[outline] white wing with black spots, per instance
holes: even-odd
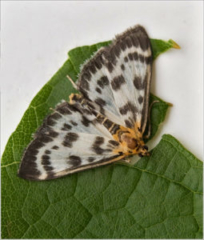
[[[116,38],[110,46],[102,48],[87,62],[83,66],[77,84],[80,90],[86,98],[96,103],[100,106],[101,113],[106,116],[112,121],[125,127],[134,128],[136,121],[141,133],[144,133],[147,121],[149,98],[151,76],[152,56],[150,41],[146,32],[143,27],[138,25],[133,28],[128,30],[120,35],[116,36]]]
[[[56,108],[55,112],[48,116],[40,128],[35,135],[34,139],[30,144],[26,150],[22,160],[18,175],[24,178],[32,180],[37,180],[52,179],[78,171],[100,165],[106,164],[115,159],[123,157],[122,154],[114,153],[114,150],[120,148],[120,144],[118,142],[114,141],[112,136],[105,126],[97,122],[96,117],[89,111],[78,104],[72,105],[66,102],[64,102]]]

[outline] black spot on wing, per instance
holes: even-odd
[[[101,89],[97,87],[96,88],[95,90],[100,94],[102,93]]]
[[[52,117],[51,115],[46,118],[48,119],[45,119],[44,124],[44,125],[53,126],[56,124],[56,123]]]
[[[107,77],[105,76],[101,77],[97,82],[97,83],[102,89],[106,86],[109,85],[109,82]]]
[[[74,106],[76,105],[70,104],[69,105],[69,110],[72,112],[77,112],[78,111],[76,107]]]
[[[41,163],[46,172],[49,172],[53,170],[53,167],[51,166],[50,157],[47,155],[43,155],[41,158]]]
[[[109,85],[109,81],[107,77],[106,76],[102,76],[104,77],[101,77],[101,81],[102,81],[104,86],[105,86]]]
[[[104,153],[104,149],[103,149],[100,147],[96,145],[93,145],[92,148],[93,152],[97,154],[102,155]]]
[[[128,120],[125,120],[126,127],[131,128],[133,128],[133,124]]]
[[[151,64],[152,62],[152,56],[148,56],[150,57],[145,57],[145,63],[147,64]]]
[[[124,72],[125,68],[124,64],[121,64],[121,68]]]
[[[134,53],[129,53],[124,59],[125,62],[127,62],[129,58],[129,61],[134,61],[132,60],[137,61],[138,61],[138,60],[143,63],[145,62],[147,64],[151,63],[151,55],[150,57],[146,57],[141,54],[137,55],[139,54],[136,52],[132,52]]]
[[[42,158],[42,162],[44,159],[45,162],[51,159],[50,158],[48,155],[42,155],[41,160]],[[49,162],[48,161],[48,163],[49,163]]]
[[[83,73],[81,78],[83,79],[80,81],[80,85],[81,87],[81,82],[85,79],[88,81],[92,80],[91,79],[91,75],[88,68],[84,69]]]
[[[83,116],[82,117],[82,121],[81,121],[84,126],[88,127],[91,123],[91,121],[90,121],[86,118]]]
[[[49,150],[45,150],[45,152],[43,153],[47,154],[51,154],[51,151]]]
[[[120,113],[121,115],[125,115],[129,112],[133,112],[132,113],[134,120],[136,120],[136,114],[138,111],[137,107],[132,103],[130,102],[131,101],[127,102],[124,106],[119,108]]]
[[[114,78],[113,79],[111,83],[111,85],[114,91],[115,90],[116,91],[120,89],[123,84],[125,84],[125,80],[123,76],[124,75],[119,75],[121,76],[118,76]]]
[[[143,97],[141,96],[139,96],[138,101],[140,104],[143,102]]]
[[[51,148],[56,150],[60,148],[56,145],[55,145]]]
[[[134,52],[133,55],[134,60],[137,61],[138,59],[138,53],[136,52]]]
[[[114,67],[113,63],[110,62],[109,61],[106,65],[107,68],[110,73],[113,71]]]
[[[48,126],[54,126],[56,124],[57,120],[61,118],[61,115],[57,112],[54,113],[50,115],[44,120],[43,124],[39,129],[37,132],[37,133],[41,131],[43,130],[41,129],[44,129]]]
[[[69,109],[69,104],[66,102],[65,102],[61,104],[56,107],[56,111],[63,115],[68,114],[68,115],[72,113],[71,112]]]
[[[66,131],[73,129],[72,128],[72,126],[66,123],[65,122],[62,129],[61,127],[61,130]]]
[[[73,146],[73,142],[76,142],[79,137],[77,133],[76,133],[71,132],[67,133],[65,137],[63,142],[62,143],[63,146],[71,148]]]
[[[119,146],[120,145],[119,142],[113,140],[109,140],[109,143],[114,146]]]
[[[91,148],[91,150],[95,153],[100,155],[103,154],[103,153],[109,151],[106,149],[102,149],[101,146],[104,142],[104,138],[102,137],[97,136],[95,139],[95,140]]]
[[[57,120],[61,118],[61,115],[58,113],[56,112],[51,115],[53,119]]]
[[[145,60],[143,55],[140,54],[139,57],[140,62],[144,63]]]
[[[112,126],[113,122],[108,119],[106,119],[106,121],[102,124],[108,129]]]
[[[129,60],[132,61],[133,59],[133,55],[134,54],[130,53],[128,55]]]
[[[70,122],[73,126],[77,126],[78,125],[75,121],[71,120]]]
[[[50,128],[44,124],[43,125],[36,133],[35,136],[38,140],[39,141],[43,143],[47,143],[53,141],[54,139],[55,138],[60,134]]]
[[[84,79],[81,81],[80,88],[87,91],[88,89],[89,91],[89,82],[85,79]]]
[[[95,142],[95,144],[100,145],[104,143],[104,138],[102,137],[98,137],[100,136],[96,137]]]
[[[42,142],[42,143],[46,143],[54,141],[52,140],[54,139],[48,136],[43,133],[42,133],[38,135],[38,140]]]
[[[73,155],[69,156],[68,160],[69,158],[68,163],[72,165],[72,167],[77,167],[81,165],[81,158],[80,157],[75,155]]]
[[[55,138],[60,134],[56,132],[57,131],[51,130],[48,132],[48,136],[53,137],[51,138]]]
[[[97,73],[96,72],[96,69],[94,65],[95,64],[90,64],[89,67],[90,72],[93,74]]]
[[[102,98],[98,98],[94,101],[99,105],[102,106],[102,107],[106,105],[106,103]]]
[[[146,78],[142,81],[141,77],[135,76],[134,80],[133,81],[134,85],[136,89],[141,90],[145,88],[147,83],[147,78],[145,77]]]
[[[89,161],[90,163],[94,161],[96,159],[93,157],[89,157],[88,159],[88,163]]]
[[[98,55],[95,60],[95,62],[94,62],[97,69],[100,70],[101,69],[103,65],[102,66],[103,62],[101,56],[102,55]]]

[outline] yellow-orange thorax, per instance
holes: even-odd
[[[125,128],[121,126],[120,125],[120,129],[113,135],[114,139],[120,143],[121,148],[119,151],[118,149],[115,151],[119,152],[120,150],[127,156],[136,154],[140,156],[149,156],[149,154],[148,149],[143,140],[140,132],[136,133],[133,129]]]

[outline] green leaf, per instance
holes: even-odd
[[[172,48],[179,49],[180,49],[180,46],[175,42],[171,39],[170,40],[165,42],[166,41],[162,41],[157,39],[151,39],[151,45],[154,53],[153,55],[153,59],[155,59],[162,53],[163,53]]]
[[[161,141],[153,151],[151,157],[142,160],[135,164],[136,168],[144,173],[149,178],[144,178],[144,189],[139,193],[141,194],[135,196],[135,202],[141,201],[145,196],[147,201],[142,213],[141,211],[136,213],[135,217],[140,219],[147,226],[150,222],[150,221],[147,217],[149,213],[151,216],[151,224],[146,234],[146,238],[203,238],[202,234],[203,218],[202,210],[203,192],[203,162],[199,160],[182,146],[176,139],[169,135],[164,135]],[[151,209],[152,213],[144,210]],[[161,222],[157,222],[159,217]],[[150,205],[154,204],[154,208]],[[143,193],[148,192],[148,195]],[[156,222],[152,224],[155,220]]]
[[[151,157],[142,159],[134,166],[129,166],[116,164],[90,170],[52,181],[40,182],[29,182],[18,178],[14,179],[13,173],[17,171],[17,164],[2,168],[2,176],[5,180],[9,178],[9,182],[3,184],[2,190],[5,195],[1,204],[7,208],[2,208],[3,226],[2,225],[3,237],[8,238],[118,238],[177,238],[181,239],[186,238],[202,238],[202,162],[190,153],[175,139],[169,135],[164,135],[161,141],[153,151]]]
[[[9,139],[2,157],[2,238],[72,238],[83,233],[85,238],[93,238],[98,236],[99,230],[95,226],[95,232],[86,227],[92,221],[96,218],[101,224],[107,227],[104,237],[115,236],[135,238],[141,231],[141,236],[143,236],[144,229],[137,225],[130,213],[123,209],[117,209],[118,206],[128,200],[126,194],[118,195],[107,195],[105,202],[102,196],[106,191],[112,181],[113,173],[116,178],[122,174],[112,166],[82,173],[77,174],[53,181],[45,182],[32,182],[26,181],[17,177],[18,164],[25,148],[32,139],[32,135],[41,124],[46,115],[50,113],[50,107],[53,107],[63,99],[67,100],[69,95],[75,91],[66,77],[67,74],[75,80],[81,64],[94,53],[97,49],[110,43],[111,42],[105,42],[90,46],[86,46],[73,49],[68,53],[69,58],[62,67],[40,91],[32,101],[15,131]],[[159,99],[159,103],[154,104],[151,112],[152,118],[152,133],[151,138],[155,134],[159,124],[163,121],[169,104]],[[151,40],[154,55],[154,59],[161,53],[174,46],[170,43],[159,40]],[[115,199],[117,212],[106,211],[110,198]],[[131,182],[131,186],[137,184],[137,179],[141,175],[129,176],[125,174],[124,178]],[[83,183],[83,177],[95,184],[88,186],[85,180]],[[117,166],[117,168],[127,171],[131,167]],[[92,189],[90,193],[82,190],[90,187]],[[88,208],[84,207],[81,199],[86,202]],[[120,183],[115,183],[117,189],[120,189]],[[156,97],[152,95],[150,101],[153,101]],[[132,226],[128,236],[127,229]],[[91,181],[94,175],[96,177],[95,181]],[[127,183],[127,191],[131,191]],[[98,219],[96,215],[102,213]]]

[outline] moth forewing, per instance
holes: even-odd
[[[100,49],[93,57],[93,58],[84,65],[78,80],[77,84],[85,97],[98,104],[101,108],[101,114],[110,116],[110,111],[112,114],[110,120],[125,127],[134,129],[138,131],[137,127],[141,127],[140,131],[143,133],[147,123],[149,96],[151,77],[152,55],[150,41],[144,28],[138,25],[134,28],[128,30],[122,34],[117,36],[110,46]]]

